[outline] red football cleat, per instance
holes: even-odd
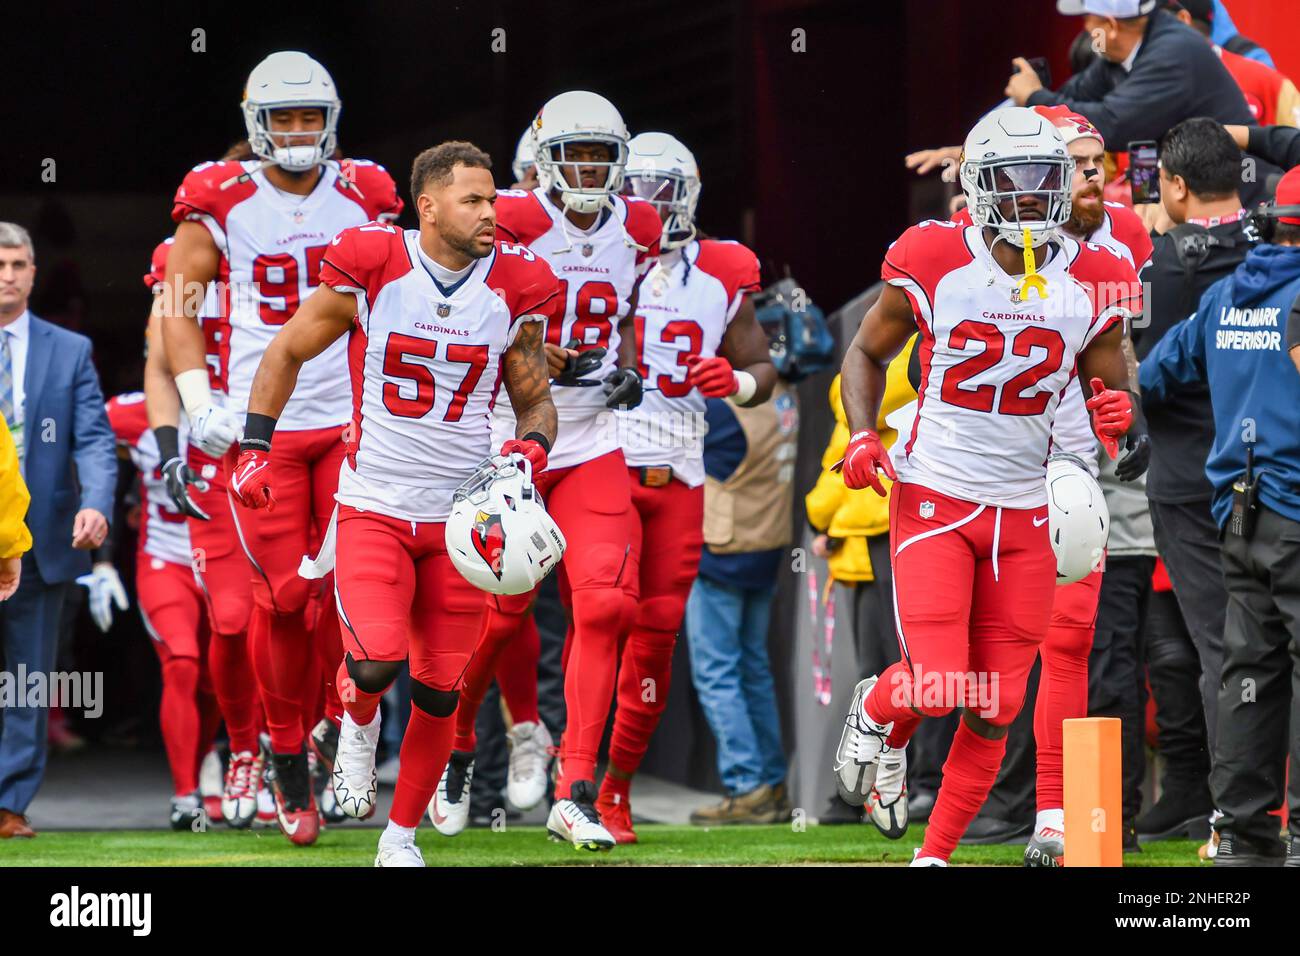
[[[620,794],[609,794],[603,791],[599,795],[595,804],[601,823],[614,838],[617,844],[622,845],[634,844],[639,841],[633,826],[630,811],[630,802]]]
[[[271,780],[271,786],[278,822],[283,833],[294,845],[305,846],[313,844],[319,835],[321,824],[319,812],[310,786],[307,755],[305,751],[296,754],[288,755],[273,754],[274,773]]]

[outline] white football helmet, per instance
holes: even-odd
[[[512,595],[528,592],[558,565],[567,546],[563,534],[546,511],[532,481],[530,462],[521,455],[487,458],[455,492],[452,509],[445,526],[445,542],[454,566],[471,584],[488,593]]]
[[[533,143],[532,126],[530,125],[523,133],[518,141],[514,158],[512,164],[512,170],[516,182],[522,181],[525,177],[529,168],[535,165],[535,159],[533,149]]]
[[[584,214],[594,213],[609,203],[609,196],[620,191],[628,155],[628,133],[620,113],[607,98],[587,91],[570,91],[554,97],[545,104],[535,117],[532,127],[533,149],[540,184],[544,190],[559,189],[565,208]],[[567,144],[602,142],[610,147],[613,159],[606,163],[582,161],[582,166],[604,166],[606,171],[605,183],[588,188],[570,185],[564,177],[561,166],[573,163],[564,159]]]
[[[959,171],[962,186],[974,224],[997,229],[999,236],[1019,248],[1025,247],[1024,230],[1028,227],[1034,248],[1054,237],[1058,228],[1069,219],[1071,208],[1071,182],[1075,163],[1054,123],[1031,108],[1009,107],[992,111],[975,124],[965,140]],[[1028,194],[1046,199],[1046,219],[1021,219],[1019,200]]]
[[[341,106],[332,77],[321,64],[304,53],[295,51],[281,51],[270,55],[257,65],[249,75],[242,105],[249,142],[253,152],[267,162],[290,171],[304,171],[324,162],[333,155],[337,142],[336,130]],[[279,108],[304,108],[318,107],[324,112],[324,127],[315,136],[315,143],[302,143],[308,134],[293,134],[293,146],[275,146],[270,129],[270,111]]]
[[[1109,514],[1102,490],[1083,460],[1072,454],[1057,451],[1048,458],[1046,482],[1050,539],[1057,561],[1057,585],[1064,585],[1079,581],[1100,567],[1104,556],[1109,530]]]
[[[622,193],[641,198],[654,204],[663,222],[660,250],[677,248],[689,243],[696,234],[694,222],[701,186],[698,166],[691,151],[676,138],[661,132],[638,133],[629,143],[629,154]]]

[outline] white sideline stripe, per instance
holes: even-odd
[[[150,620],[144,608],[143,604],[139,604],[139,610],[140,616],[147,632],[152,640],[161,645],[166,646],[166,642],[162,638]]]
[[[1002,511],[1001,505],[996,509],[995,520],[995,524],[993,538],[993,543],[992,564],[995,582],[999,582],[999,568],[998,561],[1000,534],[1000,522]]]

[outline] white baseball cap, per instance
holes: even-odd
[[[1091,14],[1122,19],[1148,15],[1153,12],[1157,5],[1157,0],[1057,0],[1057,10],[1062,15],[1076,15]]]

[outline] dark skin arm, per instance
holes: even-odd
[[[639,301],[639,288],[644,275],[637,279],[630,297],[630,306],[626,314],[619,319],[618,327],[620,336],[620,342],[618,352],[618,367],[623,368],[630,368],[634,369],[638,367],[638,358],[635,331],[635,316]]]
[[[899,288],[886,284],[880,296],[867,312],[847,351],[842,364],[841,397],[851,435],[868,428],[874,432],[885,390],[888,365],[918,330],[910,301]]]
[[[357,310],[355,297],[321,285],[301,306],[276,335],[264,353],[255,375],[248,404],[249,413],[279,418],[293,391],[302,365],[320,354],[350,329]]]
[[[534,432],[544,435],[553,447],[558,427],[556,408],[552,400],[549,383],[550,373],[544,341],[545,322],[543,317],[536,316],[521,325],[512,344],[504,354],[504,381],[516,418],[516,437],[521,438]]]
[[[1096,337],[1077,357],[1078,376],[1088,396],[1092,394],[1089,384],[1094,377],[1101,379],[1106,388],[1130,392],[1135,409],[1140,406],[1138,394],[1132,388],[1129,369],[1124,350],[1126,338],[1123,323],[1118,323]]]
[[[745,371],[754,377],[757,386],[754,396],[743,405],[750,406],[758,405],[768,400],[777,381],[777,373],[772,363],[766,335],[757,321],[754,307],[750,298],[746,296],[724,334],[719,351],[737,371]]]

